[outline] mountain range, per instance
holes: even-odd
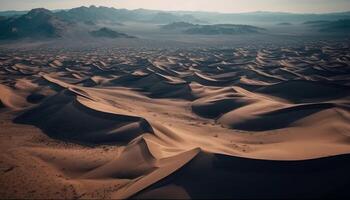
[[[128,34],[121,33],[105,27],[102,28],[98,30],[92,31],[90,33],[93,37],[97,37],[112,38],[135,38],[134,36],[126,35]]]
[[[61,37],[67,29],[71,23],[60,18],[56,16],[50,11],[42,8],[37,8],[39,9],[34,9],[27,13],[18,17],[14,17],[6,19],[0,20],[0,28],[1,30],[0,35],[0,39],[13,39],[25,37]]]
[[[111,32],[107,29],[102,29],[98,24],[120,25],[131,22],[138,23],[160,25],[169,25],[162,27],[171,30],[171,26],[178,28],[178,26],[188,26],[181,32],[187,34],[202,34],[206,35],[229,34],[233,34],[256,33],[262,30],[254,25],[275,24],[304,24],[322,31],[338,32],[345,31],[349,31],[350,12],[322,14],[296,14],[286,13],[258,12],[234,14],[229,14],[206,12],[191,12],[179,11],[167,12],[163,11],[139,9],[135,10],[119,9],[113,8],[92,6],[88,7],[84,6],[67,10],[49,10],[42,8],[34,9],[30,11],[8,11],[0,12],[0,39],[13,39],[29,37],[32,38],[38,38],[42,37],[51,38],[62,37],[74,27],[80,27],[81,24],[101,29],[103,31],[98,33],[110,35]],[[319,24],[316,27],[314,22],[328,22]],[[87,33],[99,30],[86,30]]]
[[[74,21],[97,20],[127,21],[137,21],[159,23],[169,23],[181,21],[195,23],[241,23],[271,23],[282,22],[301,23],[306,21],[329,20],[350,19],[350,12],[329,13],[321,14],[307,14],[309,13],[302,14],[279,12],[262,12],[262,11],[243,13],[220,13],[210,12],[188,11],[164,11],[154,10],[138,9],[134,10],[120,9],[105,7],[100,6],[100,7],[93,6],[87,7],[83,6],[66,10],[55,10],[51,11],[56,15],[65,19]],[[10,17],[22,15],[27,13],[30,11],[0,11],[0,16]]]
[[[175,22],[173,23],[161,26],[162,29],[165,30],[175,31],[179,31],[186,34],[190,34],[211,35],[230,35],[241,34],[258,33],[264,30],[264,29],[258,27],[246,25],[224,24],[204,25],[198,24],[194,24],[183,22]]]

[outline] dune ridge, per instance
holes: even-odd
[[[349,71],[350,57],[348,44],[329,43],[323,44],[314,43],[292,47],[254,47],[223,49],[123,49],[59,50],[3,51],[0,58],[0,121],[2,128],[0,132],[1,159],[0,196],[4,198],[73,198],[77,199],[174,198],[295,198],[348,197],[350,154],[350,114]]]

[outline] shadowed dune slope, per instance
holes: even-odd
[[[330,83],[316,82],[296,80],[292,81],[284,82],[260,88],[255,92],[259,92],[271,95],[286,99],[296,103],[304,103],[318,101],[326,101],[339,98],[346,97],[350,95],[350,88],[347,86],[339,85]],[[288,88],[288,91],[285,89]]]
[[[128,142],[140,135],[144,133],[152,133],[153,131],[148,122],[141,118],[129,116],[106,113],[99,111],[80,103],[79,98],[85,98],[83,97],[75,97],[74,93],[67,90],[64,90],[56,95],[51,97],[38,106],[24,113],[16,118],[15,122],[35,125],[43,129],[50,136],[66,140],[71,140],[79,142],[86,142],[95,144],[104,143],[109,143]]]
[[[43,48],[15,51],[8,48],[0,51],[0,199],[114,199],[141,198],[145,199],[162,198],[174,199],[261,198],[349,198],[350,136],[350,78],[349,73],[350,47],[348,42],[302,42],[298,40],[289,45],[245,45],[227,48],[119,48],[67,49]]]
[[[138,199],[167,198],[183,198],[190,197],[194,199],[226,198],[228,197],[236,199],[249,198],[313,198],[346,197],[350,195],[347,189],[349,186],[347,169],[350,165],[350,157],[347,155],[341,155],[333,157],[312,160],[287,162],[279,161],[255,160],[207,153],[201,152],[192,160],[180,170],[142,192],[133,197]]]

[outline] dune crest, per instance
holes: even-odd
[[[348,44],[328,43],[324,44],[313,43],[287,47],[249,47],[213,49],[208,48],[160,49],[138,49],[106,48],[86,50],[34,50],[27,52],[4,50],[0,63],[0,120],[2,128],[0,132],[1,162],[0,194],[4,198],[52,198],[93,199],[110,198],[114,199],[139,198],[287,198],[349,197],[348,187],[350,160],[350,120],[349,65],[350,57]]]

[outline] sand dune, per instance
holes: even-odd
[[[207,198],[224,198],[228,197],[240,199],[243,198],[298,198],[302,197],[306,198],[337,197],[338,194],[344,194],[349,195],[344,186],[348,184],[348,179],[346,166],[349,166],[349,156],[345,155],[314,160],[286,162],[280,161],[270,161],[247,159],[201,152],[182,169],[147,189],[143,192],[135,196],[135,198],[186,198],[189,196],[196,199]]]
[[[81,103],[83,97],[74,98],[69,91],[62,91],[62,92],[48,99],[39,106],[26,112],[15,119],[15,122],[29,124],[33,124],[44,130],[49,136],[65,140],[69,139],[79,142],[90,142],[94,144],[103,143],[128,142],[140,135],[144,133],[153,133],[152,129],[148,123],[144,119],[132,116],[104,113],[96,110]]]
[[[119,199],[133,198],[287,198],[350,197],[348,190],[350,141],[349,45],[328,42],[324,44],[312,43],[280,47],[259,47],[255,46],[225,49],[202,48],[190,49],[135,49],[103,48],[79,50],[38,50],[22,51],[2,50],[0,61],[0,145],[1,149],[0,160],[0,198],[100,199],[105,198]]]
[[[293,80],[284,82],[260,88],[255,92],[259,92],[279,97],[296,103],[311,102],[319,101],[319,102],[332,100],[333,99],[338,99],[344,97],[348,97],[350,93],[350,88],[346,86],[324,82],[319,82],[300,80]],[[287,88],[290,90],[284,93],[283,88]]]
[[[6,107],[14,109],[20,109],[28,106],[29,102],[27,102],[24,96],[24,94],[18,93],[14,90],[4,85],[0,85],[0,92],[1,96],[0,99],[1,107]]]

